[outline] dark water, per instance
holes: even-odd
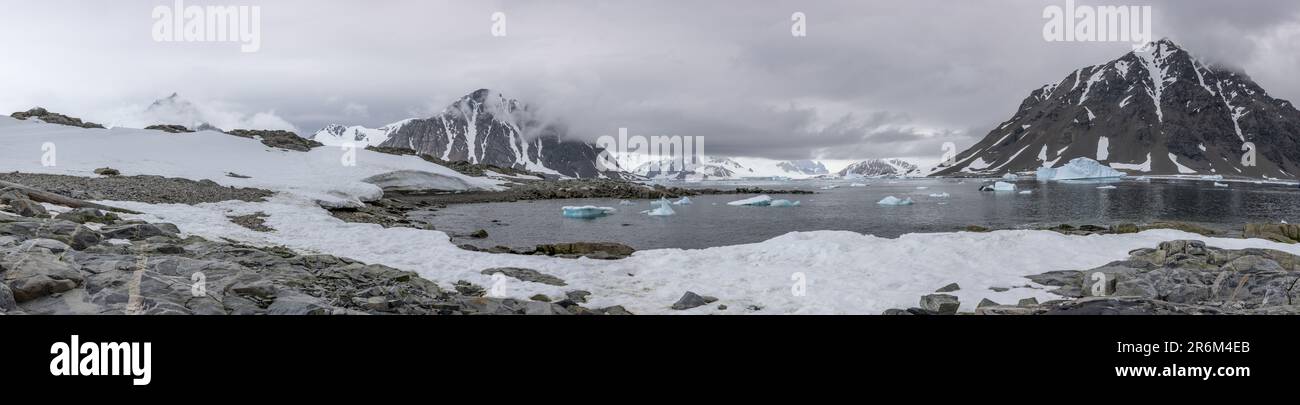
[[[1017,192],[979,192],[980,180],[921,179],[858,181],[868,187],[850,187],[850,181],[798,181],[758,184],[766,188],[816,190],[816,195],[775,195],[771,197],[803,201],[799,207],[734,207],[725,204],[751,195],[694,196],[692,205],[673,207],[677,215],[653,218],[638,212],[650,209],[649,200],[634,200],[636,206],[619,206],[619,200],[603,199],[561,200],[454,205],[423,217],[441,230],[463,235],[483,228],[490,233],[489,239],[457,241],[485,247],[500,245],[523,247],[544,243],[583,241],[615,241],[640,249],[663,248],[698,248],[758,242],[793,231],[845,230],[885,237],[917,232],[949,232],[974,224],[994,228],[1034,228],[1065,223],[1105,225],[1165,221],[1188,222],[1223,230],[1239,230],[1246,222],[1300,222],[1300,190],[1294,186],[1232,182],[1228,188],[1214,187],[1212,182],[1184,180],[1122,181],[1103,184],[1019,181]],[[609,216],[590,220],[563,218],[560,207],[568,205],[614,206],[618,211]],[[880,206],[876,202],[889,195],[913,198],[914,206]],[[701,186],[719,188],[735,186],[727,183],[709,183]],[[950,193],[949,198],[932,198],[929,193]],[[833,184],[841,186],[830,191],[818,188]],[[1116,189],[1097,189],[1103,185],[1114,185]],[[1023,190],[1033,190],[1031,195],[1017,194]]]

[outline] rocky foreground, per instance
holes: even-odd
[[[1156,315],[1179,314],[1300,314],[1300,256],[1270,249],[1251,249],[1233,250],[1214,248],[1194,239],[1162,242],[1158,247],[1133,250],[1127,259],[1089,270],[1065,270],[1027,276],[1033,282],[1058,288],[1050,291],[1064,298],[1041,303],[1031,299],[1022,300],[1015,305],[1004,305],[985,299],[973,313],[979,315]],[[921,298],[919,307],[887,310],[885,315],[956,315],[960,303],[955,296],[945,294],[961,287],[953,284]]]
[[[484,297],[485,289],[461,280],[450,291],[411,272],[329,255],[299,253],[286,248],[250,246],[227,240],[213,241],[194,236],[181,237],[173,224],[125,220],[116,215],[91,208],[74,209],[55,215],[17,189],[0,190],[0,315],[9,314],[558,314],[630,314],[618,306],[592,310],[581,305],[589,293],[574,290],[552,302],[548,296],[529,301]],[[529,275],[512,269],[488,269],[515,278]]]

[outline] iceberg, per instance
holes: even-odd
[[[626,206],[630,206],[635,205],[637,204],[633,202],[628,200],[623,200],[619,202],[619,205]]]
[[[943,193],[935,193],[929,194],[929,197],[936,198],[947,198],[951,195],[950,194],[946,192],[941,192]]]
[[[769,206],[772,202],[772,198],[767,195],[762,195],[750,198],[731,202],[727,203],[728,205],[735,206]]]
[[[1215,182],[1212,184],[1216,187],[1229,187],[1229,185],[1224,183]]]
[[[589,219],[601,217],[609,214],[615,211],[615,209],[611,207],[583,206],[564,206],[562,208],[563,216],[568,218]]]
[[[674,205],[688,205],[692,204],[692,200],[691,200],[687,197],[683,196],[678,200],[672,203]]]
[[[877,202],[877,204],[881,205],[892,206],[899,206],[912,205],[913,201],[909,198],[900,199],[893,196],[888,196]]]
[[[1016,189],[1015,184],[999,181],[994,183],[993,188],[994,191],[1015,191]]]
[[[770,206],[773,207],[795,207],[800,206],[800,202],[798,201],[791,202],[791,200],[779,199],[771,201]]]
[[[1116,179],[1124,176],[1123,173],[1109,167],[1103,165],[1095,160],[1083,157],[1079,157],[1071,160],[1066,164],[1058,168],[1046,167],[1039,168],[1036,173],[1038,181],[1061,180],[1109,179]]]
[[[652,216],[668,216],[675,215],[675,211],[671,207],[671,203],[665,198],[661,198],[660,200],[651,202],[651,206],[657,206],[656,208],[649,210],[643,211],[640,213]]]

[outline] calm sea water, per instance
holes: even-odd
[[[484,247],[502,245],[524,248],[543,243],[608,241],[622,243],[641,249],[664,248],[698,248],[758,242],[793,231],[844,230],[885,237],[917,232],[949,232],[974,224],[994,228],[1035,228],[1065,223],[1106,225],[1163,221],[1185,221],[1221,230],[1240,230],[1245,222],[1300,222],[1300,190],[1296,186],[1232,182],[1228,188],[1215,187],[1212,182],[1186,180],[1118,181],[1105,184],[1017,181],[1017,192],[980,192],[979,185],[992,183],[973,179],[917,179],[909,180],[866,180],[867,187],[850,187],[851,181],[808,181],[723,183],[713,182],[695,186],[715,188],[746,186],[817,191],[816,195],[771,195],[777,199],[800,200],[800,207],[734,207],[725,204],[753,195],[721,195],[693,197],[693,205],[673,206],[676,216],[652,217],[639,212],[650,209],[649,200],[632,200],[636,206],[622,206],[614,199],[555,200],[455,205],[427,214],[415,215],[452,234],[467,234],[481,228],[489,231],[489,239],[458,241]],[[561,217],[561,206],[588,205],[616,207],[618,211],[606,217],[585,220]],[[876,202],[890,195],[915,201],[911,206],[881,206]],[[949,193],[947,199],[928,196],[936,193]],[[820,190],[827,185],[840,186],[830,190]],[[1116,189],[1098,189],[1109,184]],[[1033,194],[1017,193],[1029,189]]]

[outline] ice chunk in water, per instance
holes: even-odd
[[[1229,185],[1224,183],[1215,182],[1212,184],[1216,187],[1229,187]]]
[[[1013,181],[1018,180],[1019,176],[1013,173],[1007,173],[1002,176],[1002,179],[1010,181]]]
[[[692,204],[692,200],[691,200],[687,197],[683,196],[678,200],[672,203],[674,205],[688,205]]]
[[[633,202],[628,200],[623,200],[619,202],[619,205],[626,206],[630,206],[635,205],[637,204]]]
[[[1029,195],[1033,193],[1033,191],[1031,190],[1023,190],[1025,191],[1021,191],[1017,194],[1025,195]]]
[[[994,183],[993,188],[994,191],[1016,191],[1016,184],[999,181]]]
[[[770,206],[773,207],[795,207],[800,206],[800,201],[795,201],[791,202],[791,200],[779,199],[771,201]]]
[[[851,186],[849,187],[866,187],[867,185],[868,184],[860,183],[853,183],[849,185]]]
[[[1112,189],[1116,189],[1117,187],[1113,185],[1108,185],[1106,186],[1101,186],[1097,187],[1097,189],[1108,190]]]
[[[651,205],[657,207],[651,210],[642,211],[641,213],[652,216],[670,216],[675,214],[675,212],[671,207],[671,203],[662,196],[660,200],[651,202]]]
[[[946,192],[941,192],[943,193],[935,193],[929,194],[929,197],[936,198],[946,198],[950,197],[950,194]]]
[[[609,214],[615,211],[615,209],[611,207],[583,206],[566,206],[562,208],[563,216],[570,218],[588,219],[601,217]]]
[[[1108,179],[1124,177],[1123,173],[1109,167],[1103,165],[1095,160],[1083,157],[1072,159],[1072,160],[1060,168],[1043,167],[1037,170],[1036,176],[1039,181],[1058,180]]]
[[[760,195],[758,196],[741,200],[729,202],[728,205],[735,206],[768,206],[772,203],[772,198],[767,195]]]
[[[912,205],[913,201],[909,198],[900,199],[894,196],[887,196],[878,202],[879,205],[895,206]]]

